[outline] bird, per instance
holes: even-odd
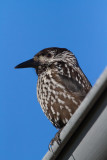
[[[64,127],[80,105],[83,100],[92,87],[91,84],[85,75],[80,67],[77,59],[73,53],[69,50],[65,48],[53,47],[49,47],[51,48],[46,48],[40,51],[31,59],[19,64],[14,68],[30,68],[28,67],[34,68],[36,72],[38,77],[37,86],[37,98],[43,111],[46,116],[55,127],[59,130],[53,139],[51,140],[50,145],[52,146],[55,140],[59,145],[61,142],[60,137],[60,133],[63,128]]]

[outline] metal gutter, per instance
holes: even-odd
[[[52,147],[53,153],[52,151],[48,151],[44,157],[43,156],[43,160],[52,160],[56,159],[57,155],[58,156],[62,149],[79,126],[80,124],[86,116],[93,106],[94,104],[98,99],[107,86],[107,68],[106,68],[94,86],[87,95],[85,99],[83,101],[80,106],[76,111],[75,113],[71,118],[62,131],[60,135],[60,136],[62,143],[59,145],[55,142],[53,146]]]

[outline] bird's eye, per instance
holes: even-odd
[[[42,56],[45,56],[45,53],[42,53]]]
[[[49,54],[48,52],[47,57],[50,58],[51,56],[50,52]]]

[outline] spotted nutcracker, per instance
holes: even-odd
[[[38,76],[37,89],[37,97],[43,111],[47,117],[57,129],[60,129],[59,134],[62,129],[67,123],[74,113],[91,88],[91,84],[90,83],[82,71],[80,67],[76,58],[72,52],[67,49],[63,48],[51,47],[53,48],[47,48],[42,50],[36,54],[33,58],[18,65],[14,68],[25,68],[30,67],[35,68],[36,72]],[[50,144],[52,145],[55,139],[59,144],[59,136],[56,134],[55,138],[52,140]]]

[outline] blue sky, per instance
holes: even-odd
[[[37,160],[41,159],[47,151],[49,142],[54,136],[57,131],[47,119],[44,115],[37,100],[36,93],[37,76],[33,69],[27,69],[15,70],[14,67],[18,64],[33,57],[38,51],[44,48],[56,46],[59,47],[64,47],[70,49],[76,56],[82,69],[92,84],[93,86],[107,64],[107,0],[74,0],[56,0],[52,1],[48,0],[17,0],[1,0],[0,3],[0,71],[1,74],[0,79],[1,84],[0,87],[0,160]]]

